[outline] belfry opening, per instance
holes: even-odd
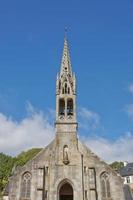
[[[65,183],[60,187],[59,194],[59,200],[73,200],[73,189],[71,185],[67,182]]]
[[[64,99],[60,99],[59,102],[59,115],[65,115],[65,103]]]
[[[68,99],[67,102],[67,115],[73,115],[73,99]]]

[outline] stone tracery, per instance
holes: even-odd
[[[29,172],[25,172],[22,176],[21,185],[21,199],[25,200],[26,199],[30,199],[31,189],[31,174]]]

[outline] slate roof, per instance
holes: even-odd
[[[133,163],[128,163],[127,166],[123,167],[120,171],[120,173],[122,177],[127,176],[133,176]]]

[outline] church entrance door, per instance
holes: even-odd
[[[72,186],[68,183],[64,183],[66,184],[63,184],[59,191],[59,200],[73,200],[73,190]]]

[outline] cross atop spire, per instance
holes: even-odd
[[[68,29],[69,28],[65,27],[65,37],[67,40],[67,33]]]
[[[63,75],[65,72],[65,74],[69,74],[72,75],[71,63],[70,58],[69,50],[68,43],[66,36],[66,28],[65,30],[65,35],[64,42],[64,46],[62,58],[61,67],[60,75]]]

